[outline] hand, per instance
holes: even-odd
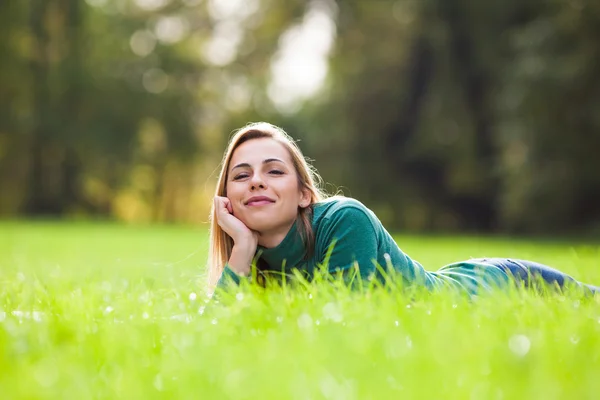
[[[233,215],[233,210],[231,202],[227,197],[215,196],[214,201],[214,206],[216,211],[217,223],[233,240],[235,244],[241,244],[245,242],[251,243],[258,238],[258,234],[247,227],[243,222]]]
[[[233,215],[233,210],[231,202],[227,197],[215,196],[214,201],[214,205],[218,225],[233,239],[234,244],[230,258],[228,263],[231,269],[235,272],[242,275],[247,275],[250,270],[250,266],[256,250],[258,242],[258,233],[248,228],[243,222]]]

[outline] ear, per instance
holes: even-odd
[[[301,195],[299,203],[299,207],[301,208],[305,208],[309,206],[310,204],[311,198],[311,194],[309,190],[305,188],[301,190]]]

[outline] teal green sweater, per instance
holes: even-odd
[[[421,285],[429,289],[452,287],[474,294],[493,287],[506,286],[509,281],[508,275],[501,269],[493,265],[481,262],[465,261],[448,265],[435,272],[429,272],[403,252],[373,212],[357,200],[341,197],[336,197],[313,205],[312,225],[315,235],[315,245],[313,254],[305,260],[305,248],[295,223],[282,242],[274,248],[266,248],[258,246],[257,253],[267,266],[262,270],[275,276],[284,274],[290,276],[295,268],[309,280],[313,277],[315,271],[321,265],[326,265],[328,272],[334,274],[340,271],[350,273],[355,270],[354,265],[358,264],[358,271],[362,280],[383,279],[382,268],[384,272],[391,263],[393,269],[401,275],[404,286]],[[243,279],[226,266],[217,287],[224,287],[228,280],[238,284]]]

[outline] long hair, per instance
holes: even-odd
[[[322,182],[320,176],[308,162],[295,142],[283,129],[265,122],[249,124],[236,131],[232,136],[223,157],[218,181],[215,192],[215,196],[227,196],[226,189],[229,167],[233,153],[240,145],[250,140],[266,138],[275,140],[283,145],[289,151],[298,180],[299,189],[310,191],[310,205],[305,208],[299,207],[296,225],[304,244],[306,251],[305,256],[307,257],[313,253],[315,237],[311,222],[312,210],[312,205],[317,202],[322,201],[325,197],[319,186]],[[232,253],[233,241],[217,223],[216,210],[213,203],[210,215],[210,239],[208,263],[208,270],[209,290],[213,290],[222,272]]]

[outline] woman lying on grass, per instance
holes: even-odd
[[[260,276],[293,276],[295,270],[310,281],[321,266],[325,265],[328,273],[349,276],[357,270],[360,279],[364,282],[375,278],[382,281],[388,267],[401,276],[403,286],[422,285],[430,289],[449,287],[473,294],[496,287],[507,287],[512,282],[523,282],[529,287],[534,277],[550,286],[562,288],[566,284],[583,288],[586,292],[599,293],[600,288],[580,283],[564,273],[534,262],[501,258],[473,259],[448,265],[435,272],[429,272],[402,251],[372,211],[356,200],[338,196],[326,199],[316,184],[318,177],[308,164],[298,147],[284,131],[268,123],[256,123],[242,128],[233,136],[225,153],[211,215],[209,278],[211,287],[224,287],[229,283],[239,284],[241,279],[250,279],[253,261]]]

